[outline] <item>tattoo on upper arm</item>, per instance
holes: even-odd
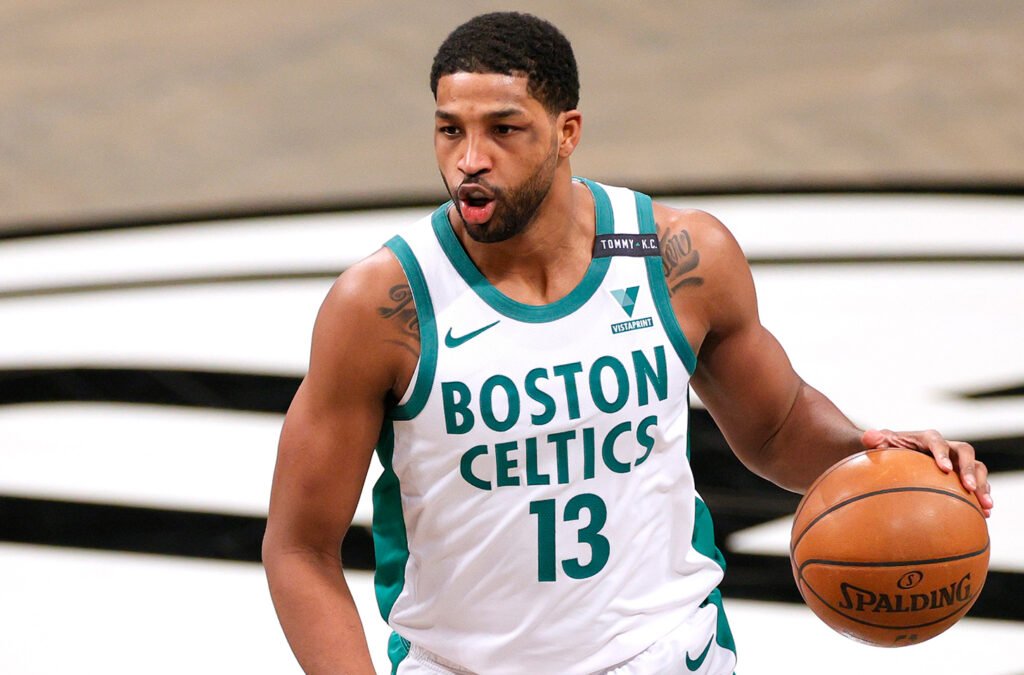
[[[699,252],[693,248],[692,242],[689,232],[684,229],[673,232],[659,225],[658,229],[661,251],[663,270],[671,294],[684,286],[698,286],[704,283],[703,277],[689,274],[699,266],[700,260]]]
[[[378,314],[383,318],[393,321],[400,333],[401,339],[388,341],[400,345],[417,356],[419,352],[419,342],[420,338],[418,316],[416,311],[410,286],[406,283],[392,286],[389,292],[390,305],[377,308]]]

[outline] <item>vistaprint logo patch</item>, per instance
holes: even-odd
[[[632,317],[639,290],[639,286],[635,286],[624,289],[611,290],[612,296],[616,299],[628,316]]]
[[[640,289],[639,285],[620,289],[610,290],[610,292],[613,297],[618,303],[627,316],[632,317],[635,310]],[[613,334],[617,334],[653,326],[653,317],[645,317],[611,324],[610,328]]]

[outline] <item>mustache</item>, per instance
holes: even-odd
[[[456,194],[464,188],[467,187],[479,187],[497,196],[503,192],[503,190],[491,184],[484,178],[480,176],[468,176],[460,183],[455,191]]]
[[[459,185],[459,187],[464,187],[467,185],[479,185],[480,187],[484,187],[488,189],[495,189],[495,186],[486,181],[488,180],[482,176],[472,175],[474,176],[466,176]]]

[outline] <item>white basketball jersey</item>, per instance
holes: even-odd
[[[544,306],[524,305],[500,293],[476,268],[451,229],[445,204],[405,238],[396,237],[387,244],[404,267],[419,315],[421,356],[406,397],[388,413],[378,450],[385,472],[374,488],[374,537],[377,560],[376,586],[381,612],[395,632],[388,649],[396,669],[412,644],[478,673],[595,673],[625,662],[683,624],[709,603],[717,605],[719,619],[693,641],[735,650],[716,588],[723,575],[723,560],[714,545],[710,517],[695,490],[688,459],[688,381],[696,360],[673,314],[659,256],[650,199],[641,194],[584,180],[596,203],[595,255],[579,285],[560,301]]]

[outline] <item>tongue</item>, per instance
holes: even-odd
[[[493,214],[495,206],[495,201],[489,201],[480,206],[475,206],[464,200],[460,200],[460,209],[462,217],[467,223],[477,225],[482,224],[490,220]]]

